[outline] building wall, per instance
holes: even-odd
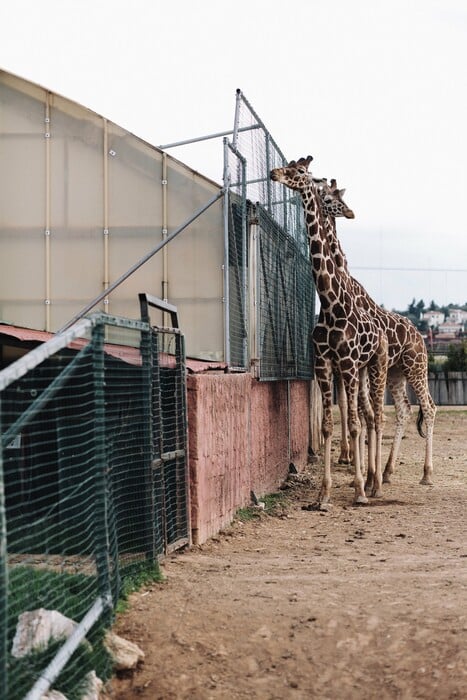
[[[0,71],[0,286],[0,322],[55,333],[171,233],[220,192],[220,186],[110,121],[78,104],[4,71]],[[184,331],[188,356],[219,361],[224,359],[224,307],[223,298],[224,230],[222,200],[218,200],[158,254],[154,256],[92,310],[139,319],[138,293],[145,292],[165,299],[177,306],[180,325]],[[159,312],[154,312],[154,325],[169,325]]]
[[[198,374],[189,376],[187,380],[192,530],[194,543],[201,543],[231,522],[237,510],[249,504],[251,490],[258,496],[276,491],[287,476],[290,462],[300,469],[307,464],[309,433],[309,399],[310,383],[305,381],[281,382],[259,382],[247,374]]]

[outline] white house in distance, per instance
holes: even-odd
[[[427,321],[428,327],[432,329],[437,328],[438,338],[446,340],[456,338],[464,331],[467,324],[467,311],[459,309],[451,309],[447,318],[444,313],[440,311],[428,311],[421,314],[421,319]]]
[[[444,323],[445,317],[444,313],[440,311],[428,311],[421,314],[421,320],[426,320],[429,327],[433,328],[439,326]]]
[[[446,322],[464,325],[467,323],[467,311],[459,309],[451,309],[448,317]]]

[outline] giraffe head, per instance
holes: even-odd
[[[286,166],[271,170],[270,176],[271,180],[283,184],[296,191],[302,191],[305,189],[310,187],[310,176],[308,172],[309,163],[313,160],[312,156],[307,156],[307,158],[301,158],[297,161],[291,160]]]
[[[335,218],[338,217],[343,217],[351,219],[355,218],[354,212],[347,206],[343,199],[345,189],[338,189],[337,184],[335,179],[331,179],[330,185],[328,185],[326,177],[321,179],[314,179],[315,186],[319,194],[324,214]]]

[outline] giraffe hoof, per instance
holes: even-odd
[[[376,489],[372,491],[371,496],[373,498],[381,498],[383,497],[383,493],[381,489]]]
[[[389,475],[387,476],[383,476],[383,483],[389,484],[392,483],[390,476]]]
[[[328,502],[324,503],[316,502],[314,503],[308,504],[301,507],[301,510],[308,511],[320,511],[324,512],[328,511],[331,507],[331,503]]]
[[[353,505],[358,506],[364,505],[368,503],[368,498],[365,496],[360,495],[355,498]]]
[[[419,483],[422,485],[427,485],[431,486],[435,484],[434,483],[432,479],[428,477],[423,477],[420,481]]]

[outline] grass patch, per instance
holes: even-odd
[[[146,564],[142,569],[141,564],[129,566],[122,572],[121,576],[122,580],[119,598],[116,608],[116,613],[120,613],[125,612],[128,608],[128,597],[139,589],[148,584],[156,582],[162,582],[164,579],[159,567],[156,563]]]
[[[8,632],[8,648],[11,649],[18,618],[21,613],[39,608],[57,610],[72,620],[79,621],[86,613],[97,594],[95,577],[83,574],[73,574],[24,566],[15,566],[9,572],[8,618],[10,622]],[[86,640],[79,646],[66,666],[53,684],[54,689],[61,691],[69,700],[78,700],[83,694],[83,680],[90,671],[95,670],[99,678],[105,681],[112,675],[112,661],[103,644],[104,629],[102,625],[97,624],[87,633]],[[35,651],[22,658],[16,658],[10,655],[8,660],[9,700],[19,700],[25,696],[37,679],[54,657],[63,644],[63,640],[51,640],[47,647]]]
[[[96,577],[83,574],[74,574],[46,569],[40,569],[29,566],[14,566],[9,570],[8,621],[8,650],[11,648],[19,615],[23,612],[40,608],[58,611],[72,620],[80,621],[98,595]],[[113,662],[103,643],[104,636],[113,619],[113,611],[104,614],[87,634],[86,639],[77,649],[53,685],[54,689],[59,690],[70,700],[77,700],[84,695],[83,679],[93,669],[104,683],[113,675]],[[51,640],[46,648],[36,650],[22,658],[15,658],[9,654],[8,662],[9,700],[20,700],[26,695],[63,644],[63,640]],[[158,563],[143,561],[131,564],[121,570],[121,583],[119,599],[114,612],[121,612],[128,608],[128,595],[149,583],[163,581]]]
[[[90,643],[91,633],[87,633],[88,642],[80,644],[67,664],[53,684],[54,689],[61,692],[68,700],[80,700],[83,696],[86,686],[85,678],[87,674],[94,670],[99,678],[105,682],[111,677],[113,662],[102,642],[102,635],[99,641],[94,640]],[[53,659],[63,644],[63,640],[52,640],[46,648],[38,650],[21,658],[9,657],[8,665],[9,691],[8,700],[22,700],[37,680],[39,676]]]
[[[247,522],[259,518],[264,514],[272,516],[282,515],[287,506],[289,501],[285,492],[274,493],[268,494],[258,499],[260,503],[264,503],[264,509],[255,505],[241,508],[236,512],[236,519],[242,522]]]
[[[8,618],[14,626],[9,629],[9,642],[13,640],[17,618],[24,611],[42,608],[57,610],[71,619],[78,620],[84,616],[96,596],[96,587],[95,578],[84,574],[72,574],[52,571],[45,569],[37,569],[27,566],[18,566],[12,568],[9,573]]]

